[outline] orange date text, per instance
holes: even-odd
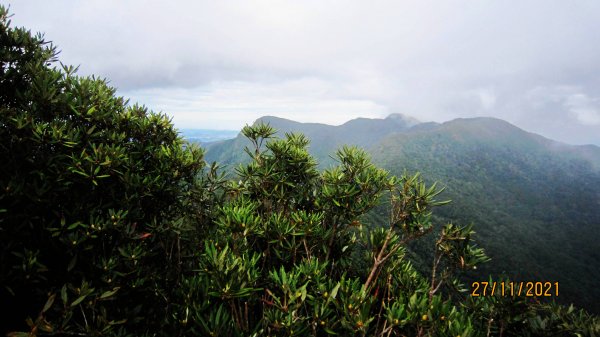
[[[471,284],[471,296],[475,297],[484,296],[496,296],[543,297],[548,297],[559,296],[559,282],[512,282],[514,281],[500,282],[476,281]]]

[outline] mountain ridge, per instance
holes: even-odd
[[[596,280],[600,278],[600,252],[596,249],[600,238],[600,147],[593,145],[569,145],[523,130],[508,122],[491,117],[463,118],[441,123],[428,122],[408,125],[403,118],[377,119],[355,119],[338,126],[315,123],[302,123],[280,118],[265,116],[255,123],[268,123],[278,131],[277,136],[281,137],[287,132],[302,132],[311,140],[309,151],[321,165],[321,170],[336,164],[335,151],[343,145],[355,145],[363,148],[371,155],[373,163],[395,175],[418,172],[430,183],[437,181],[447,188],[442,198],[453,199],[452,203],[434,214],[440,223],[453,222],[464,225],[474,223],[480,244],[489,252],[493,262],[488,266],[483,266],[478,277],[496,276],[505,273],[518,281],[523,280],[560,282],[563,291],[558,299],[564,303],[573,302],[592,311],[600,312],[600,305],[595,300],[600,297],[600,290],[596,286]],[[236,138],[208,145],[205,159],[225,164],[229,170],[247,159],[243,150],[249,143],[240,133]],[[367,221],[374,225],[386,222],[386,213],[374,211]],[[416,246],[426,260],[428,252]]]
[[[313,154],[319,157],[333,155],[338,146],[347,145],[356,145],[365,148],[369,148],[386,137],[396,133],[417,134],[421,132],[429,132],[441,128],[459,128],[454,131],[470,132],[473,136],[476,127],[480,137],[484,135],[480,131],[485,131],[490,136],[499,136],[498,131],[510,132],[511,137],[504,138],[505,142],[514,144],[518,140],[529,139],[553,152],[569,156],[569,152],[576,152],[575,157],[589,162],[596,169],[600,170],[600,147],[594,144],[574,145],[554,140],[532,132],[527,131],[507,121],[493,117],[458,118],[441,123],[431,122],[420,122],[412,117],[397,113],[393,113],[384,118],[361,118],[352,119],[340,125],[332,125],[321,123],[305,123],[274,116],[263,116],[255,120],[252,124],[264,123],[269,124],[278,130],[278,135],[282,136],[287,132],[302,132],[314,143],[327,143],[328,145]],[[208,150],[207,157],[209,161],[217,161],[227,164],[232,163],[235,159],[220,156],[215,158],[211,152],[212,147],[230,146],[234,143],[234,148],[244,148],[245,138],[239,133],[236,138],[205,143]],[[326,160],[321,166],[331,164],[331,160]],[[377,133],[364,137],[365,132]],[[457,138],[464,135],[454,134]]]

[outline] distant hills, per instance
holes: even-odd
[[[506,274],[518,281],[558,281],[560,285],[559,302],[575,304],[595,312],[600,312],[598,280],[600,276],[600,148],[596,146],[573,146],[557,142],[523,130],[502,120],[491,118],[458,119],[443,123],[420,123],[415,119],[398,114],[393,114],[384,119],[359,118],[338,126],[310,123],[301,123],[275,117],[263,117],[256,121],[271,124],[282,135],[287,132],[302,132],[311,140],[310,150],[323,168],[334,164],[333,155],[341,145],[357,145],[370,153],[375,164],[397,174],[420,171],[429,182],[437,181],[447,188],[442,197],[453,200],[450,205],[439,209],[435,214],[440,223],[450,221],[464,225],[474,222],[479,244],[486,249],[492,260],[475,275],[469,275],[473,280]],[[247,159],[243,149],[249,143],[239,134],[236,138],[207,144],[206,159],[232,167]],[[385,221],[384,211],[376,210],[369,219],[374,226]],[[428,253],[424,244],[412,248],[426,260]]]
[[[290,132],[304,133],[311,141],[310,149],[311,154],[317,158],[321,167],[325,167],[333,163],[330,157],[338,148],[344,145],[354,145],[367,149],[376,144],[386,136],[394,133],[406,131],[419,122],[414,119],[398,114],[394,114],[385,119],[378,119],[358,118],[339,126],[314,123],[302,123],[276,117],[268,116],[259,118],[255,123],[268,123],[277,129],[280,135]],[[246,159],[242,149],[250,143],[242,135],[238,135],[235,139],[228,140],[207,145],[207,152],[206,157],[208,161],[216,161],[224,165],[237,163]]]
[[[201,129],[180,129],[178,130],[182,137],[190,141],[200,143],[206,143],[235,138],[240,131],[234,130],[223,130]]]

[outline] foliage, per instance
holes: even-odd
[[[103,80],[92,77],[78,77],[72,67],[54,67],[57,51],[39,35],[33,36],[23,28],[11,29],[6,9],[0,8],[0,182],[0,239],[2,246],[0,253],[0,303],[11,311],[1,319],[2,330],[19,328],[27,315],[31,331],[51,333],[77,331],[89,334],[106,333],[123,324],[132,327],[160,328],[170,313],[173,299],[170,290],[180,279],[184,261],[198,236],[188,234],[210,217],[210,175],[197,179],[204,166],[201,149],[184,144],[166,116],[150,113],[143,106],[130,106]]]
[[[356,148],[344,147],[336,153],[337,166],[318,172],[314,161],[307,152],[308,141],[300,134],[286,134],[285,139],[273,139],[274,130],[264,123],[242,129],[252,145],[246,151],[252,161],[237,168],[238,179],[231,183],[229,196],[220,210],[213,233],[205,242],[205,253],[201,255],[197,273],[188,279],[182,291],[197,299],[203,293],[206,301],[191,300],[180,308],[181,320],[186,322],[187,334],[210,335],[236,335],[319,336],[334,335],[389,336],[514,336],[580,333],[591,334],[598,332],[597,319],[583,312],[579,315],[566,315],[563,308],[529,301],[523,297],[498,296],[470,297],[457,276],[490,259],[473,242],[473,226],[459,226],[449,223],[436,231],[431,209],[449,202],[436,200],[441,191],[434,185],[427,187],[419,174],[395,177],[371,164],[365,152]],[[406,254],[407,244],[430,233],[437,233],[430,278],[416,271]],[[389,202],[388,225],[375,227],[365,226],[362,219],[381,199]]]
[[[309,142],[305,136],[291,133],[278,140],[272,127],[263,123],[241,130],[251,145],[245,151],[251,160],[237,168],[237,180],[225,181],[216,164],[205,168],[202,150],[183,142],[164,115],[154,114],[137,105],[129,106],[102,79],[77,77],[72,67],[51,68],[57,51],[40,37],[21,29],[10,29],[6,10],[0,6],[1,71],[0,170],[0,240],[2,330],[13,336],[73,335],[141,336],[148,335],[173,336],[454,336],[599,334],[598,318],[572,308],[526,302],[521,298],[467,297],[457,275],[487,260],[483,250],[473,244],[473,227],[448,224],[438,230],[431,210],[448,202],[436,200],[442,191],[434,184],[428,187],[419,174],[394,176],[372,164],[366,152],[354,147],[342,147],[336,154],[337,165],[321,172],[307,150]],[[407,244],[427,235],[436,235],[430,278],[418,272],[407,255]],[[383,200],[389,201],[387,223],[374,227],[364,225],[363,217]]]
[[[362,335],[414,333],[422,335],[432,331],[450,329],[448,325],[432,322],[428,317],[444,314],[451,317],[457,309],[435,292],[447,279],[437,280],[435,289],[413,270],[409,262],[404,259],[404,247],[407,242],[425,234],[431,229],[431,208],[444,203],[434,199],[439,193],[435,186],[426,187],[419,176],[390,177],[388,173],[372,165],[365,152],[356,148],[345,147],[337,152],[338,166],[318,173],[315,162],[306,150],[309,141],[301,135],[288,133],[284,139],[267,140],[275,133],[268,125],[260,124],[242,130],[254,146],[245,150],[253,158],[251,163],[238,167],[239,182],[232,183],[230,196],[222,207],[212,237],[205,241],[205,253],[201,255],[197,273],[185,281],[184,293],[197,293],[201,288],[212,305],[207,307],[203,301],[191,301],[182,307],[180,320],[189,325],[190,333],[217,335],[226,333],[233,335],[297,335],[358,334]],[[373,208],[386,190],[392,194],[390,223],[384,228],[372,229],[361,224],[360,217]],[[472,251],[467,244],[459,248],[450,247],[446,255],[471,261]],[[449,234],[440,238],[440,245],[462,240]],[[427,311],[430,306],[440,309],[444,313]],[[460,233],[465,230],[448,225]]]
[[[373,155],[374,162],[396,174],[405,170],[421,172],[427,181],[441,181],[446,188],[444,196],[453,200],[452,204],[439,210],[435,215],[440,222],[474,223],[478,241],[494,262],[484,265],[472,274],[477,280],[486,279],[488,274],[498,275],[504,273],[516,280],[534,280],[560,282],[562,293],[556,300],[564,304],[574,303],[596,313],[600,313],[600,289],[595,286],[600,275],[600,256],[598,252],[600,213],[598,206],[598,191],[600,187],[600,172],[590,167],[590,163],[575,155],[571,158],[560,152],[560,144],[544,142],[514,127],[504,127],[500,121],[467,120],[450,122],[430,131],[394,136],[387,139]],[[430,261],[431,242],[424,240],[410,247],[421,256],[427,256],[426,261]],[[429,268],[426,264],[418,269],[424,271]],[[568,150],[576,151],[577,147]]]
[[[437,223],[474,224],[478,242],[493,260],[468,274],[472,281],[486,279],[488,274],[497,275],[506,274],[516,280],[534,280],[560,282],[562,294],[555,300],[566,305],[573,303],[595,313],[600,313],[600,288],[596,286],[600,273],[600,257],[597,243],[600,239],[600,210],[598,203],[600,184],[600,146],[573,146],[559,143],[525,131],[499,119],[485,118],[458,119],[441,124],[423,123],[407,129],[387,119],[356,119],[339,126],[309,123],[299,123],[272,117],[263,117],[259,121],[268,121],[279,133],[301,131],[311,139],[310,151],[322,168],[331,167],[331,155],[339,144],[354,144],[367,150],[373,158],[373,163],[399,176],[404,172],[420,172],[427,183],[438,181],[445,187],[444,197],[454,201],[446,207],[439,208],[434,214]],[[206,158],[213,158],[224,164],[241,161],[242,144],[249,143],[241,134],[237,139],[226,141],[207,147]],[[435,234],[409,244],[409,253],[419,271],[428,274],[434,253]],[[387,221],[389,204],[384,201],[364,218],[364,223],[376,226]]]

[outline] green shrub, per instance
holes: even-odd
[[[159,328],[168,316],[172,305],[171,290],[180,278],[185,257],[190,247],[188,231],[199,229],[211,210],[203,210],[208,202],[199,175],[204,167],[202,150],[184,143],[166,116],[147,112],[146,108],[136,105],[131,106],[100,78],[76,76],[73,68],[55,66],[56,50],[39,35],[33,37],[27,30],[10,28],[6,10],[0,7],[0,188],[0,243],[0,281],[2,285],[0,302],[9,316],[0,318],[3,329],[24,329],[26,316],[31,329],[44,332],[77,331],[93,334],[104,333],[119,325],[143,331]]]
[[[253,161],[237,168],[238,178],[231,182],[229,193],[205,242],[195,273],[184,277],[181,297],[187,299],[179,308],[178,320],[185,323],[185,334],[242,336],[255,335],[300,336],[343,335],[411,335],[458,332],[467,335],[474,333],[470,315],[441,296],[440,290],[454,282],[452,272],[458,269],[468,269],[487,259],[480,248],[475,248],[469,240],[473,233],[470,227],[446,226],[437,242],[438,252],[430,281],[419,275],[405,257],[405,243],[431,232],[431,208],[446,203],[434,201],[440,191],[434,186],[426,187],[418,175],[396,178],[371,164],[365,152],[355,148],[343,147],[337,154],[338,166],[321,172],[316,171],[317,164],[307,151],[308,141],[302,135],[288,134],[282,139],[271,139],[275,131],[267,125],[260,124],[241,130],[254,147],[245,150]],[[362,217],[377,204],[385,193],[390,203],[390,222],[383,227],[371,228],[361,223]]]
[[[337,151],[337,166],[321,172],[307,150],[309,142],[303,135],[288,134],[282,139],[274,139],[275,129],[261,123],[241,130],[254,146],[245,150],[252,160],[238,168],[236,180],[226,181],[216,165],[205,167],[202,150],[183,142],[167,118],[137,105],[128,105],[104,80],[77,76],[73,67],[56,67],[56,48],[26,30],[10,28],[7,11],[0,5],[0,249],[0,330],[14,336],[70,335],[145,336],[332,336],[592,336],[600,334],[600,320],[582,311],[513,297],[469,297],[460,281],[461,274],[488,260],[482,249],[473,244],[473,226],[444,225],[435,239],[431,274],[425,276],[416,271],[407,255],[407,244],[433,232],[432,209],[447,203],[435,200],[441,192],[435,185],[427,187],[418,174],[395,177],[372,165],[365,152],[349,146]],[[389,202],[388,223],[369,226],[362,223],[369,211],[383,200]]]

